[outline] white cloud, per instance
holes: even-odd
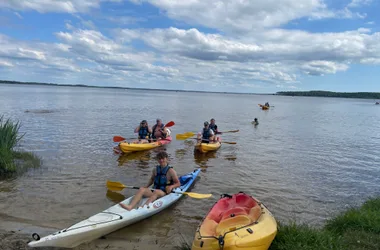
[[[345,71],[348,69],[348,65],[329,61],[313,61],[306,63],[300,67],[303,69],[306,74],[320,76],[318,75],[323,75],[327,73],[332,74],[334,74],[338,71]]]
[[[372,3],[372,0],[353,0],[346,6],[350,8],[355,8],[360,7],[364,5],[368,5]]]
[[[0,67],[3,67],[1,66],[6,67],[13,67],[14,65],[13,64],[9,62],[4,60],[0,60]]]
[[[100,7],[100,2],[105,0],[7,0],[3,1],[0,1],[0,8],[7,8],[22,11],[33,10],[37,11],[41,13],[52,12],[57,12],[74,13],[87,12],[92,9]],[[114,0],[107,0],[110,1],[116,1]]]

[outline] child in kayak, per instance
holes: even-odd
[[[149,198],[144,205],[147,205],[171,192],[175,188],[180,187],[180,182],[176,172],[168,163],[168,154],[165,152],[161,152],[157,154],[157,159],[159,164],[153,169],[151,177],[148,183],[145,187],[141,187],[137,193],[133,198],[129,205],[126,205],[120,202],[119,205],[129,211],[135,208],[136,205],[140,202],[142,198]],[[153,184],[154,191],[149,187]]]
[[[134,132],[137,133],[138,133],[138,139],[133,142],[134,143],[146,143],[150,142],[148,140],[151,134],[152,134],[152,130],[151,129],[148,125],[148,124],[146,120],[143,120],[140,124],[140,125],[135,128]]]
[[[210,126],[210,130],[211,128],[215,134],[220,134],[222,133],[218,132],[218,130],[217,126],[215,122],[215,120],[213,117],[210,121],[209,128]]]
[[[210,127],[208,121],[205,121],[204,124],[204,129],[203,127],[202,132],[199,132],[197,136],[198,140],[198,141],[203,140],[200,142],[205,143],[215,143],[217,139],[215,135],[215,133]]]

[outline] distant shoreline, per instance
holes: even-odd
[[[295,96],[316,97],[326,97],[345,98],[349,98],[370,99],[380,99],[380,93],[378,92],[341,92],[323,91],[319,91],[315,90],[313,91],[285,91],[277,92],[276,95],[289,96]]]
[[[228,94],[258,95],[266,95],[289,96],[317,97],[324,97],[347,98],[370,99],[380,99],[380,92],[343,92],[321,91],[317,90],[307,91],[282,91],[274,93],[253,93],[231,92],[203,91],[191,90],[180,90],[164,89],[142,88],[123,87],[109,86],[98,86],[79,84],[71,85],[73,84],[40,83],[42,82],[24,82],[16,81],[0,80],[0,84],[11,84],[30,85],[53,86],[77,87],[92,88],[122,89],[129,90],[138,90],[159,91],[182,92],[205,93]]]
[[[96,88],[120,89],[133,90],[140,90],[157,91],[161,91],[182,92],[186,92],[203,93],[207,93],[228,94],[234,94],[255,95],[275,95],[277,94],[271,93],[253,93],[231,92],[221,92],[207,91],[185,90],[180,90],[164,89],[142,88],[123,87],[109,86],[98,86],[79,84],[72,85],[70,84],[61,84],[51,83],[29,82],[24,82],[14,81],[0,80],[0,84],[12,84],[29,85],[33,85],[52,86],[56,86],[75,87]]]

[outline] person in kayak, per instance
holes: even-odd
[[[134,143],[146,143],[150,142],[147,140],[149,139],[151,134],[152,134],[152,130],[151,129],[148,125],[147,121],[145,120],[143,120],[140,124],[140,125],[135,128],[134,132],[137,133],[138,133],[138,139],[133,142]]]
[[[199,142],[201,140],[202,143],[210,143],[215,142],[215,135],[214,131],[210,128],[208,121],[205,121],[204,124],[204,129],[203,127],[202,132],[199,132],[197,136]]]
[[[217,125],[215,124],[215,120],[213,117],[210,121],[209,128],[210,126],[210,130],[211,128],[215,134],[220,134],[218,131]]]
[[[256,119],[255,117],[253,122],[252,120],[252,124],[256,126],[257,125],[259,124],[257,117]]]
[[[264,106],[269,107],[270,107],[269,102],[266,102]]]
[[[148,205],[157,199],[171,193],[172,190],[180,186],[180,182],[176,172],[168,163],[168,154],[165,152],[159,152],[157,155],[157,159],[159,164],[153,169],[151,177],[148,183],[145,187],[141,187],[137,193],[133,198],[129,205],[126,205],[120,202],[119,205],[129,211],[135,208],[136,205],[140,202],[142,198],[149,198],[144,205]],[[154,191],[150,187],[153,183]]]
[[[167,138],[168,135],[170,135],[170,133],[168,129],[166,128],[162,122],[162,120],[158,118],[156,121],[156,123],[152,128],[152,137],[153,141],[160,140],[158,139],[163,139]]]

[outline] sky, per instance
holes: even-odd
[[[0,0],[0,80],[31,81],[65,84],[78,84],[144,88],[253,93],[273,93],[281,91],[325,90],[346,92],[365,91],[380,92],[380,0],[186,0]]]

